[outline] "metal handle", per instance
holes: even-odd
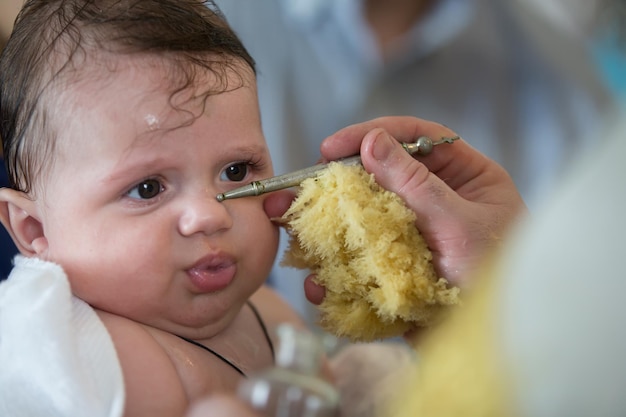
[[[322,171],[327,168],[328,163],[316,165],[281,175],[253,182],[249,184],[217,195],[217,200],[222,202],[228,199],[232,199],[244,197],[255,196],[300,185],[305,179],[315,177]],[[422,136],[412,143],[403,143],[402,145],[409,154],[416,154],[427,155],[433,151],[434,146],[444,143],[452,143],[460,138],[458,136],[452,137],[444,137],[435,142],[426,136]],[[334,161],[349,165],[360,165],[362,161],[360,155],[356,155]]]

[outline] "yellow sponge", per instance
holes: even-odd
[[[415,226],[415,215],[397,195],[381,188],[362,166],[350,166],[334,162],[317,177],[305,180],[297,197],[283,217],[290,236],[289,247],[282,261],[283,265],[310,270],[317,275],[317,283],[326,287],[326,297],[319,307],[321,312],[320,326],[339,337],[346,337],[354,341],[368,341],[401,335],[412,328],[430,324],[442,306],[457,304],[459,288],[450,288],[445,278],[438,278],[432,264],[432,254]]]

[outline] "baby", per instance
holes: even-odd
[[[278,231],[264,211],[264,196],[217,202],[216,194],[274,174],[260,123],[253,60],[214,7],[197,0],[29,0],[22,10],[0,62],[0,97],[1,133],[11,188],[0,189],[0,217],[23,256],[59,264],[67,275],[73,295],[88,303],[97,313],[112,338],[123,373],[126,394],[125,415],[181,416],[191,401],[217,390],[233,390],[246,374],[273,365],[273,328],[280,322],[304,325],[295,312],[264,284],[277,252]]]

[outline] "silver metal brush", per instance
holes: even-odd
[[[217,195],[217,200],[221,202],[230,199],[245,197],[255,196],[300,185],[303,180],[317,176],[322,171],[327,168],[328,163],[324,164],[319,164],[306,168],[285,174],[253,182],[249,184]],[[460,138],[458,136],[452,137],[444,137],[437,141],[434,141],[426,136],[422,136],[412,143],[402,143],[402,145],[409,154],[414,154],[427,155],[433,151],[434,146],[445,143],[452,143]],[[360,154],[335,161],[348,165],[361,165],[361,160]]]

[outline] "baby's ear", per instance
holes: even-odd
[[[30,257],[37,255],[41,255],[47,251],[47,240],[45,237],[42,224],[37,213],[37,208],[35,202],[22,192],[7,188],[0,188],[0,221],[4,226],[11,236],[14,242],[22,255]]]

